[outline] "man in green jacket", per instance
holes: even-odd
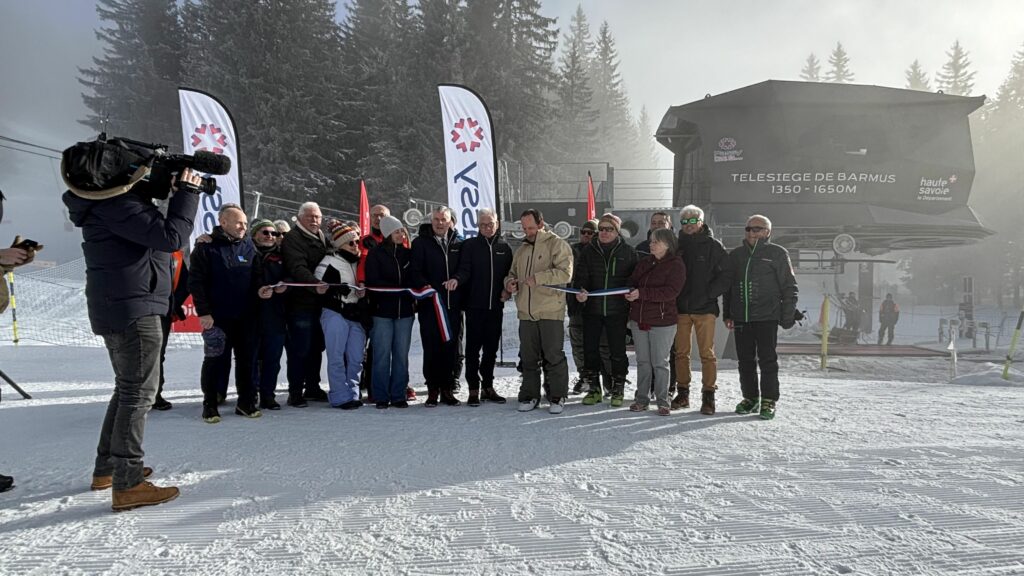
[[[736,407],[736,413],[747,414],[759,411],[760,418],[767,420],[774,418],[776,402],[779,396],[778,359],[776,351],[778,326],[788,329],[794,326],[798,289],[788,252],[780,246],[770,242],[771,222],[766,216],[754,215],[747,219],[744,244],[730,252],[727,260],[726,275],[728,289],[723,298],[723,315],[727,328],[734,330],[739,372],[743,399]],[[757,378],[760,367],[760,384]]]

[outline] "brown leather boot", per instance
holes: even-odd
[[[147,481],[143,481],[135,487],[125,490],[116,490],[112,492],[113,499],[112,510],[117,511],[130,510],[139,507],[161,504],[172,500],[178,497],[180,490],[176,487],[158,487]]]
[[[715,390],[702,391],[702,405],[700,411],[701,414],[707,415],[711,415],[715,414],[716,407],[715,404]]]
[[[112,475],[108,475],[104,476],[93,476],[91,486],[91,490],[95,491],[108,489],[112,487]],[[153,472],[153,469],[149,467],[143,467],[143,477],[147,478],[151,476]]]
[[[679,386],[677,389],[677,394],[671,403],[671,409],[675,410],[689,408],[690,404],[689,398],[690,390],[688,387]]]

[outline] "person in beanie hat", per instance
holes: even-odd
[[[366,308],[363,290],[358,289],[357,270],[361,254],[358,226],[336,220],[329,227],[333,250],[324,257],[316,268],[315,275],[318,280],[332,285],[322,297],[323,308],[320,319],[324,335],[328,362],[328,401],[333,407],[349,410],[358,408],[363,405],[359,398],[359,377],[366,340]]]
[[[256,221],[252,228],[252,239],[257,251],[253,273],[255,281],[263,294],[257,305],[257,318],[254,333],[252,377],[255,389],[259,392],[259,409],[277,410],[281,408],[275,397],[277,382],[281,366],[281,358],[285,344],[287,326],[285,306],[285,286],[269,288],[285,279],[284,263],[280,248],[280,239],[283,235],[276,223],[265,219]]]
[[[371,292],[372,326],[370,334],[373,356],[372,380],[373,398],[378,409],[409,407],[406,392],[409,380],[408,361],[414,313],[414,298],[407,292],[390,293]],[[380,222],[380,229],[384,239],[381,245],[373,249],[366,260],[366,276],[365,283],[367,287],[415,288],[410,268],[411,249],[407,248],[408,234],[403,224],[392,216],[383,216]]]
[[[569,318],[569,336],[572,356],[578,373],[573,383],[571,391],[573,395],[581,394],[584,381],[582,374],[584,363],[583,325],[582,306],[576,299],[574,294],[566,293],[567,311]],[[580,228],[580,241],[572,246],[574,262],[579,258],[583,248],[591,242],[598,232],[598,219],[592,219],[585,222]],[[601,342],[602,376],[610,387],[612,381],[611,376],[611,367],[606,338],[602,337]],[[578,269],[577,265],[574,269]]]
[[[590,389],[582,402],[585,406],[600,403],[603,396],[599,378],[602,367],[600,348],[602,334],[607,337],[612,374],[611,406],[618,407],[623,404],[625,383],[628,371],[628,361],[626,355],[626,339],[629,305],[622,295],[596,297],[590,298],[587,291],[629,287],[631,276],[638,261],[637,251],[620,237],[621,219],[613,214],[605,213],[599,220],[597,242],[591,241],[581,252],[573,284],[583,291],[575,296],[577,301],[584,304],[583,315],[584,341],[584,365],[583,376]]]

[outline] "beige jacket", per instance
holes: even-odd
[[[566,285],[571,281],[573,270],[573,256],[570,246],[563,240],[551,232],[540,230],[534,243],[524,242],[515,252],[510,272],[505,281],[506,291],[511,280],[518,280],[518,291],[515,297],[519,320],[564,320],[566,311],[565,293],[543,287],[543,285]],[[538,287],[531,287],[526,284],[526,279],[535,275]]]

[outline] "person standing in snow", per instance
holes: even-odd
[[[788,251],[770,241],[771,223],[766,216],[754,215],[747,219],[744,244],[730,252],[726,262],[725,284],[728,288],[723,299],[723,315],[727,328],[734,331],[743,399],[734,410],[739,414],[758,412],[762,420],[774,419],[776,404],[779,397],[778,358],[776,351],[778,326],[789,330],[795,323],[798,288]],[[760,382],[757,374],[760,366]]]
[[[171,295],[170,253],[184,248],[191,233],[199,201],[201,174],[185,168],[171,184],[165,217],[154,204],[153,199],[167,197],[168,190],[154,190],[155,183],[141,180],[133,185],[95,191],[76,188],[66,180],[70,189],[62,196],[72,222],[82,230],[85,262],[87,307],[93,332],[102,337],[109,352],[115,378],[115,386],[101,429],[93,473],[92,488],[97,490],[112,488],[112,510],[119,511],[168,502],[179,495],[178,487],[158,487],[145,480],[154,470],[144,466],[142,446],[146,417],[154,401],[159,383],[159,360],[163,337],[160,318],[167,314]]]
[[[522,213],[520,222],[526,237],[522,245],[515,251],[509,275],[504,282],[505,291],[515,295],[519,321],[520,355],[524,377],[518,396],[520,413],[533,410],[539,405],[541,394],[541,369],[549,391],[550,413],[559,415],[563,411],[565,398],[568,393],[568,364],[563,350],[566,303],[564,294],[545,285],[564,285],[572,280],[573,260],[570,245],[556,235],[545,230],[543,216],[538,209],[528,209]]]
[[[280,286],[271,289],[269,298],[258,300],[257,325],[253,334],[253,384],[259,395],[259,409],[264,410],[280,410],[280,406],[275,397],[281,362],[286,337],[285,286]],[[255,271],[257,285],[266,293],[265,287],[273,286],[285,280],[284,264],[280,249],[280,240],[283,235],[275,223],[268,220],[259,220],[252,227],[252,236],[257,252]]]
[[[886,345],[891,345],[894,337],[894,328],[899,319],[899,308],[895,301],[892,293],[887,293],[885,299],[882,303],[879,309],[879,326],[877,344],[882,346],[883,336],[888,330],[888,337]]]
[[[329,402],[331,406],[345,410],[357,409],[363,405],[359,398],[359,377],[366,341],[365,325],[368,321],[365,293],[359,286],[356,277],[361,254],[358,226],[336,221],[328,227],[334,250],[326,255],[314,271],[318,280],[332,285],[322,297],[323,311],[321,315],[321,324],[324,334],[328,364]]]
[[[501,237],[498,220],[493,210],[485,208],[478,210],[478,235],[464,241],[456,278],[465,291],[463,298],[466,317],[466,377],[469,393],[467,405],[478,406],[482,400],[503,404],[507,401],[493,389],[494,370],[502,329],[504,303],[510,296],[503,290],[503,281],[511,268],[512,250]]]

